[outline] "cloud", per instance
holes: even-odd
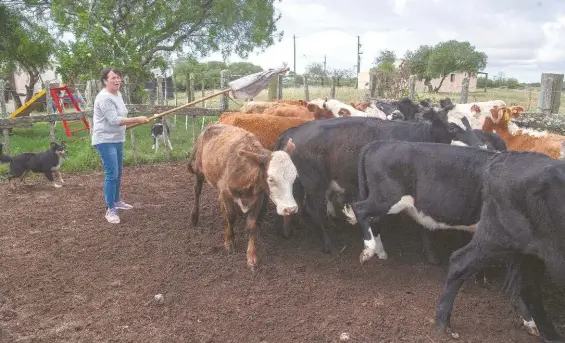
[[[293,69],[293,33],[296,37],[296,69],[300,74],[311,62],[323,62],[325,56],[328,68],[354,68],[357,62],[357,35],[361,40],[362,48],[361,71],[367,71],[380,51],[386,49],[395,51],[400,58],[408,50],[416,50],[421,44],[432,45],[450,39],[465,40],[488,55],[488,64],[485,71],[492,75],[500,72],[525,82],[538,82],[542,72],[565,72],[565,0],[496,0],[397,0],[375,1],[351,0],[347,2],[335,0],[286,0],[275,4],[283,15],[278,27],[286,33],[284,39],[261,54],[251,53],[247,60],[264,68],[277,67],[286,61]],[[206,60],[222,59],[219,54],[214,54]],[[230,62],[241,61],[237,56],[231,56]]]

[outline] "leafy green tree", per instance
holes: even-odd
[[[391,72],[395,70],[394,64],[397,58],[395,52],[390,50],[381,50],[379,56],[375,58],[374,63],[376,69],[378,70],[389,71]]]
[[[73,34],[75,39],[61,48],[58,55],[61,73],[79,75],[84,79],[96,77],[103,66],[113,65],[126,71],[130,79],[147,80],[152,69],[166,67],[169,55],[174,52],[184,55],[186,51],[196,58],[218,51],[222,53],[225,58],[233,52],[245,59],[253,49],[265,49],[282,38],[282,33],[277,31],[277,23],[280,18],[273,5],[274,0],[169,0],[165,1],[143,0],[118,1],[114,0],[74,0],[49,0],[53,16],[62,29]]]
[[[24,72],[28,74],[29,82],[26,86],[26,101],[32,97],[35,85],[40,79],[40,74],[52,65],[51,57],[54,52],[55,41],[46,28],[31,20],[30,20],[14,9],[0,4],[0,72],[4,78],[13,79],[8,77],[14,72]],[[16,106],[21,106],[21,101],[14,88],[14,84],[10,86]]]
[[[431,88],[430,82],[432,78],[427,71],[427,64],[430,56],[433,50],[433,47],[426,45],[421,45],[417,50],[413,51],[407,51],[404,57],[404,61],[407,65],[410,70],[410,73],[416,75],[417,80],[423,80],[425,85]]]
[[[249,62],[236,62],[229,65],[228,68],[230,71],[232,75],[236,75],[243,76],[263,71],[263,68],[259,66]]]
[[[328,73],[325,69],[324,65],[322,63],[318,62],[313,62],[306,67],[306,73],[305,73],[308,77],[318,79],[320,80],[322,87],[324,84],[324,79],[328,77]]]
[[[455,72],[462,72],[475,73],[482,70],[486,67],[488,58],[486,54],[478,51],[467,41],[461,42],[454,40],[448,40],[450,41],[440,42],[432,48],[428,46],[421,46],[414,52],[408,51],[405,58],[413,74],[416,74],[419,79],[428,83],[433,78],[441,77],[440,84],[432,91],[436,92],[440,89],[443,82],[448,75]]]

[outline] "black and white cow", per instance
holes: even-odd
[[[340,208],[357,197],[357,165],[358,153],[365,144],[375,140],[389,140],[393,139],[420,142],[433,142],[449,144],[456,142],[463,142],[468,145],[477,146],[483,145],[473,132],[465,130],[455,124],[448,124],[438,119],[423,122],[390,121],[367,117],[347,117],[308,122],[284,131],[275,144],[274,150],[281,150],[285,145],[287,140],[291,137],[297,148],[291,157],[298,171],[298,178],[295,184],[295,199],[302,199],[300,192],[305,192],[306,196],[304,208],[320,231],[324,245],[324,251],[335,253],[336,249],[330,240],[325,228],[324,219],[324,212],[335,213],[330,203],[325,201],[334,194],[339,195]],[[290,219],[287,215],[284,219],[284,232],[287,237],[291,235]],[[386,254],[381,254],[380,258],[387,258]]]
[[[407,97],[398,100],[378,100],[374,101],[374,105],[379,109],[384,112],[389,120],[414,120],[416,113],[423,109],[417,104]]]
[[[490,263],[497,262],[501,257],[510,258],[511,272],[517,272],[523,277],[513,283],[518,287],[540,286],[543,270],[540,275],[540,261],[544,260],[550,269],[560,273],[565,280],[565,228],[557,227],[565,217],[565,208],[559,208],[559,191],[565,191],[565,162],[556,162],[544,154],[516,152],[501,153],[466,147],[457,147],[440,144],[385,141],[375,141],[366,145],[359,154],[358,177],[358,201],[343,209],[351,223],[359,223],[364,242],[364,248],[360,256],[361,263],[384,251],[381,241],[375,238],[379,233],[378,221],[382,216],[405,212],[417,222],[429,230],[453,229],[474,232],[470,243],[452,254],[449,274],[441,303],[438,309],[438,326],[442,329],[447,329],[454,297],[463,280],[479,272]],[[543,338],[556,339],[555,330],[547,320],[538,295],[519,293],[518,306],[526,327],[533,333],[537,328]],[[530,273],[533,279],[523,279],[524,273]],[[532,254],[520,257],[516,254]],[[558,191],[553,193],[554,185]]]
[[[153,138],[153,144],[152,149],[157,151],[159,146],[159,138],[163,140],[164,144],[168,144],[170,150],[174,149],[170,141],[170,129],[167,120],[163,120],[162,118],[158,118],[151,128],[151,135]]]
[[[536,324],[542,342],[551,343],[565,343],[565,338],[558,333],[545,311],[542,299],[542,282],[546,271],[560,284],[565,284],[565,206],[563,206],[563,194],[565,194],[565,163],[540,153],[509,151],[495,156],[487,165],[483,177],[483,201],[478,228],[470,243],[453,253],[451,257],[448,274],[436,313],[436,328],[451,333],[450,321],[454,300],[463,282],[471,275],[495,259],[504,256],[510,259],[513,267],[510,272],[513,277],[514,292],[524,304]]]

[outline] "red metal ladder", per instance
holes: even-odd
[[[60,115],[63,116],[64,112],[62,107],[60,103],[58,92],[61,91],[65,91],[70,99],[75,108],[78,112],[82,112],[79,106],[74,97],[71,93],[69,89],[66,85],[63,85],[59,87],[50,88],[51,95],[54,102]],[[67,121],[63,119],[62,120],[67,136],[71,137],[73,133],[86,130],[90,131],[90,126],[85,116],[81,120]],[[84,127],[72,130],[69,129],[69,124],[77,123],[81,121],[84,125]]]

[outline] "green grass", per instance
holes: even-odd
[[[184,160],[192,148],[193,136],[192,119],[188,117],[188,129],[185,129],[185,116],[179,115],[171,129],[171,140],[173,147],[169,159],[165,154],[164,147],[161,142],[159,152],[152,150],[152,139],[149,125],[142,125],[134,128],[137,151],[137,162],[133,157],[130,138],[130,130],[127,131],[124,156],[124,165],[146,164]],[[100,171],[102,168],[97,151],[90,145],[90,137],[87,131],[78,132],[69,139],[65,133],[62,123],[58,122],[55,130],[57,141],[66,140],[69,156],[61,168],[64,173]],[[10,155],[26,152],[37,152],[46,150],[49,146],[49,123],[39,123],[30,128],[15,128],[10,139]],[[536,111],[539,92],[535,90],[530,91],[502,89],[488,89],[486,93],[482,90],[469,93],[469,102],[502,99],[509,105],[522,105],[529,111]],[[352,87],[336,87],[336,98],[346,103],[364,99],[367,94],[367,90],[358,90]],[[424,98],[430,97],[436,103],[442,98],[449,97],[458,103],[461,95],[457,93],[447,93],[435,94],[419,93],[417,97]],[[304,99],[304,91],[302,87],[283,89],[283,99]],[[309,99],[329,97],[330,87],[318,87],[310,86],[309,91]],[[217,120],[217,116],[216,117],[197,118],[195,130],[197,136],[200,133],[203,119],[207,123]],[[209,108],[218,108],[220,103],[220,96],[207,101],[205,105]],[[236,111],[244,101],[240,100],[233,101],[229,100],[229,111]],[[177,93],[177,106],[186,103],[186,96],[182,93]],[[268,91],[264,89],[254,100],[267,100]],[[7,171],[7,164],[1,164],[0,169],[0,174],[6,175]],[[169,115],[167,119],[173,124],[175,115]],[[212,94],[218,90],[207,90],[204,95]],[[170,99],[167,104],[174,106],[176,100]],[[565,105],[565,92],[563,92],[561,102]],[[201,92],[196,92],[196,99],[201,98]],[[560,113],[565,113],[565,106],[561,106]],[[205,106],[201,103],[195,106]]]
[[[156,153],[152,148],[152,139],[149,125],[143,125],[133,128],[137,153],[137,161],[134,160],[129,129],[126,133],[126,141],[124,147],[124,165],[129,166],[137,164],[146,164],[181,160],[186,158],[187,154],[191,151],[193,139],[192,119],[188,117],[188,129],[185,129],[185,116],[177,116],[177,121],[174,125],[174,114],[167,118],[171,124],[171,141],[173,148],[168,159],[165,153],[165,148],[162,141],[159,142],[159,149]],[[55,131],[55,137],[58,142],[67,141],[68,156],[63,164],[62,173],[73,173],[98,171],[103,169],[96,149],[90,145],[90,136],[86,130],[73,134],[71,138],[67,137],[62,123],[58,121]],[[24,152],[38,152],[49,149],[50,132],[48,123],[37,123],[31,128],[13,128],[13,134],[10,138],[10,150],[9,155],[15,155]],[[200,133],[202,122],[208,123],[217,119],[217,117],[196,118],[196,136]],[[1,164],[0,169],[0,174],[7,174],[8,164]],[[80,124],[73,123],[73,128]]]

